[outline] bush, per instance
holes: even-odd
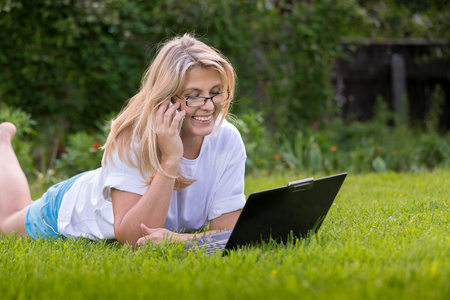
[[[102,147],[106,141],[107,136],[110,128],[110,122],[105,122],[103,123],[97,123],[98,129],[98,133],[90,135],[85,132],[79,132],[69,136],[68,144],[62,157],[56,161],[55,172],[59,176],[63,178],[68,178],[80,173],[101,167],[101,162],[103,154],[103,150]]]
[[[137,89],[141,75],[145,66],[144,49],[142,44],[133,43],[133,38],[124,39],[126,28],[121,27],[121,15],[127,10],[121,7],[123,1],[113,0],[94,1],[90,0],[66,1],[48,1],[42,0],[32,1],[12,0],[0,5],[0,39],[1,43],[0,62],[0,95],[7,104],[20,107],[33,116],[41,127],[58,127],[63,130],[62,134],[95,128],[95,121],[102,118],[111,111],[118,111],[126,99]]]
[[[392,0],[381,6],[378,1],[356,0],[369,8],[364,11],[353,1],[324,0],[320,1],[210,0],[177,1],[173,0],[139,1],[103,0],[47,1],[11,0],[0,4],[0,69],[0,99],[10,107],[20,107],[24,120],[30,120],[30,114],[46,134],[26,136],[17,152],[27,172],[32,169],[32,158],[26,142],[35,137],[45,147],[54,145],[47,155],[40,145],[34,144],[34,155],[40,158],[42,172],[59,168],[65,176],[97,166],[99,152],[89,152],[93,143],[98,141],[96,124],[110,113],[118,112],[126,99],[136,93],[144,69],[155,53],[153,46],[163,40],[187,32],[194,32],[204,41],[220,49],[235,66],[239,79],[239,93],[232,112],[243,120],[237,123],[246,143],[249,156],[246,169],[250,172],[288,168],[313,172],[343,169],[356,172],[392,170],[401,171],[433,167],[448,163],[448,137],[433,134],[439,126],[437,122],[442,104],[442,90],[437,88],[433,96],[433,106],[428,113],[426,123],[429,133],[418,139],[407,138],[418,133],[410,129],[391,126],[395,121],[380,101],[376,119],[366,124],[355,123],[348,125],[332,116],[337,107],[333,99],[334,89],[330,81],[330,69],[334,60],[342,55],[339,43],[340,38],[353,36],[373,29],[366,20],[385,26],[376,36],[400,36],[411,27],[423,0],[397,4]],[[448,11],[441,9],[446,5],[439,2],[424,4],[423,9],[430,13],[424,20],[433,24],[411,29],[416,33],[425,32],[431,37],[439,37],[445,31]],[[391,16],[399,13],[408,22],[390,23]],[[438,22],[431,22],[434,13]],[[23,128],[32,128],[32,122]],[[65,156],[59,157],[66,147]]]
[[[240,132],[245,145],[247,154],[246,167],[247,173],[260,173],[274,168],[274,164],[279,158],[278,152],[273,152],[271,146],[272,140],[264,126],[264,119],[262,116],[261,112],[257,112],[250,110],[247,115],[245,115],[241,118],[237,119],[233,118],[231,121],[237,128]]]
[[[322,172],[329,173],[348,171],[353,173],[370,172],[383,172],[389,170],[400,172],[409,171],[432,170],[439,166],[447,166],[450,162],[450,136],[439,134],[435,132],[430,133],[408,128],[402,125],[389,125],[396,117],[388,111],[386,104],[385,106],[380,98],[375,109],[376,113],[373,120],[364,123],[354,122],[347,125],[339,118],[333,119],[328,125],[320,130],[309,129],[298,133],[293,142],[284,138],[283,151],[281,157],[288,167],[296,172],[300,171],[312,173]]]
[[[303,2],[254,0],[250,1],[214,0],[172,1],[124,1],[118,0],[36,1],[14,0],[0,5],[0,40],[2,44],[0,56],[0,94],[8,104],[21,107],[34,116],[41,126],[56,124],[67,132],[88,131],[95,127],[95,121],[103,118],[110,112],[117,112],[125,100],[131,97],[136,91],[145,66],[154,54],[153,48],[149,51],[149,47],[167,38],[186,32],[196,32],[202,39],[223,51],[236,68],[239,76],[241,101],[234,106],[234,114],[245,115],[250,107],[267,115],[264,126],[274,131],[281,129],[292,134],[301,125],[322,117],[330,108],[333,89],[329,81],[331,62],[340,55],[339,38],[351,34],[351,24],[362,23],[362,17],[353,1],[338,1],[330,0]]]

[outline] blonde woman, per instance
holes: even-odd
[[[210,232],[233,228],[245,201],[244,186],[245,149],[240,135],[236,128],[225,120],[235,90],[235,72],[226,58],[217,51],[187,33],[165,43],[144,75],[139,92],[129,100],[125,108],[112,123],[110,134],[104,147],[105,151],[101,168],[78,175],[52,187],[38,200],[32,202],[27,181],[21,169],[10,143],[16,131],[12,123],[2,123],[0,127],[0,229],[4,234],[16,233],[34,238],[61,236],[73,238],[82,237],[93,239],[117,239],[121,244],[140,245],[150,240],[157,242],[167,239],[184,240],[194,237],[189,232],[200,230],[208,225]],[[180,135],[180,126],[184,118],[184,124]]]

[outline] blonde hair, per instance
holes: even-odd
[[[230,94],[230,99],[223,104],[219,126],[227,115],[235,88],[235,71],[227,59],[217,50],[207,45],[187,33],[182,36],[174,38],[164,43],[143,76],[140,89],[137,94],[130,99],[125,107],[113,121],[111,125],[111,131],[104,146],[105,150],[105,164],[109,159],[112,163],[112,152],[117,149],[119,158],[129,165],[137,167],[144,178],[148,178],[148,185],[159,170],[168,177],[161,166],[161,157],[155,131],[156,113],[163,101],[174,96],[181,91],[184,85],[187,72],[194,67],[214,68],[220,75],[224,90],[228,90]],[[175,188],[179,189],[191,185],[195,180],[187,178],[179,170],[175,182]],[[133,151],[137,160],[133,161],[131,151]]]

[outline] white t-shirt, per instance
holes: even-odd
[[[182,159],[180,163],[180,167],[186,177],[197,179],[194,183],[188,187],[179,191],[173,191],[170,206],[164,228],[173,231],[181,231],[188,232],[200,229],[210,221],[226,213],[241,209],[245,205],[244,180],[246,153],[242,139],[237,129],[231,124],[224,120],[216,135],[216,130],[211,134],[205,137],[198,158],[194,160]],[[137,168],[128,165],[120,160],[116,152],[113,156],[114,164],[103,162],[102,167],[96,170],[88,172],[77,180],[64,196],[61,205],[58,216],[58,229],[60,234],[69,237],[83,237],[93,239],[105,239],[114,238],[114,232],[113,227],[114,219],[111,200],[111,188],[142,195],[146,192],[148,186]]]

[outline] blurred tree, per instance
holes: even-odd
[[[121,14],[127,12],[123,1],[115,0],[94,1],[90,0],[64,1],[19,1],[11,0],[0,6],[0,69],[0,99],[11,105],[19,106],[31,114],[39,123],[41,127],[46,128],[51,124],[58,124],[59,129],[74,131],[92,127],[97,120],[109,112],[120,110],[124,100],[130,97],[130,92],[137,89],[140,77],[145,65],[145,61],[142,46],[127,42],[129,33],[123,25]]]
[[[340,55],[339,37],[351,35],[364,18],[353,1],[324,0],[320,1],[264,0],[233,1],[229,0],[203,0],[179,1],[171,0],[139,1],[109,0],[39,0],[33,1],[9,0],[0,5],[0,66],[3,71],[0,75],[0,99],[11,105],[23,108],[44,128],[73,132],[96,127],[94,123],[112,111],[118,111],[126,100],[137,91],[142,73],[155,52],[154,44],[178,34],[193,32],[225,53],[235,66],[239,77],[240,94],[233,111],[238,114],[253,108],[266,114],[267,126],[275,131],[293,132],[300,126],[322,118],[332,105],[333,88],[329,82],[331,62]]]
[[[366,11],[370,26],[365,29],[361,28],[361,33],[369,37],[392,38],[422,38],[445,39],[450,39],[450,0],[357,0],[358,4]]]

